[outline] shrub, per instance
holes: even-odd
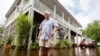
[[[60,40],[56,43],[56,47],[61,47],[62,43],[62,40]]]
[[[70,42],[67,40],[60,40],[56,43],[55,47],[57,48],[61,48],[70,47]]]
[[[0,41],[0,47],[4,44],[2,43],[4,42]]]
[[[70,44],[69,40],[64,40],[64,44],[69,47],[70,47],[71,43]]]
[[[39,43],[37,42],[35,42],[31,44],[31,49],[38,49],[39,47]]]
[[[17,24],[16,22],[17,26],[16,24],[17,28],[18,35],[17,42],[18,42],[17,46],[20,47],[24,46],[26,48],[28,44],[28,40],[30,29],[31,26],[30,21],[27,15],[20,13],[20,14],[17,19]]]
[[[6,41],[7,44],[11,44],[13,39],[13,36],[11,35],[10,34],[7,40],[6,39],[7,43]]]

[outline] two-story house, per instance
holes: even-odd
[[[58,22],[60,26],[60,30],[56,32],[58,33],[55,34],[55,39],[63,38],[65,39],[69,39],[73,44],[75,36],[82,35],[81,31],[77,28],[79,28],[82,27],[78,21],[64,8],[58,0],[15,0],[13,4],[7,13],[6,16],[7,19],[6,22],[4,29],[4,38],[3,38],[5,41],[10,34],[13,35],[14,39],[15,38],[17,37],[16,28],[16,23],[15,23],[21,9],[22,10],[23,10],[24,13],[29,16],[31,21],[35,26],[35,27],[32,31],[31,30],[32,34],[31,40],[34,41],[35,41],[36,38],[38,34],[38,28],[41,22],[44,18],[43,14],[45,10],[46,12],[47,10],[51,12],[51,17],[56,20],[58,21],[56,22]]]

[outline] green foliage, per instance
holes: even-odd
[[[9,35],[8,39],[6,40],[7,42],[5,43],[10,44],[11,44],[13,39],[13,36]]]
[[[64,40],[65,47],[66,46],[70,46],[72,44],[68,41],[70,40]]]
[[[2,37],[1,33],[2,35],[3,33],[3,27],[0,27],[0,37],[1,39]]]
[[[0,47],[4,44],[2,43],[4,42],[0,41]]]
[[[29,16],[27,16],[24,14],[20,13],[19,17],[17,19],[17,24],[16,22],[17,26],[18,38],[17,39],[18,45],[16,46],[20,46],[18,47],[23,46],[27,45],[28,41],[29,34],[31,25],[30,26],[30,21],[28,17]]]
[[[31,48],[34,49],[40,48],[39,47],[39,43],[37,42],[35,42],[31,44]]]
[[[56,44],[56,46],[54,47],[61,48],[66,47],[70,47],[70,42],[67,40],[59,40]]]
[[[0,34],[4,33],[3,32],[3,27],[0,27]]]
[[[83,33],[83,35],[85,35],[90,38],[96,41],[97,42],[99,42],[100,40],[100,20],[94,20],[93,22],[88,24],[87,28],[82,31]]]

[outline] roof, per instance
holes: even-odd
[[[15,0],[11,7],[8,11],[6,15],[5,15],[7,19],[9,16],[13,11],[16,7],[16,5],[22,0]]]
[[[57,0],[39,0],[51,9],[53,10],[54,8],[54,4],[58,5],[57,6],[57,12],[60,16],[62,13],[63,11],[65,15],[65,18],[71,18],[70,19],[70,21],[74,21],[76,23],[81,27],[82,27],[80,23],[67,11],[61,3]],[[12,12],[15,8],[16,6],[21,0],[15,0],[13,4],[9,10],[8,11],[6,15],[7,19],[8,17]],[[49,3],[48,4],[48,2],[49,2]],[[67,20],[69,19],[66,19]]]

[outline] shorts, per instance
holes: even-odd
[[[53,47],[53,40],[51,39],[45,40],[41,40],[40,38],[39,43],[40,48],[41,47],[45,47],[48,48]]]

